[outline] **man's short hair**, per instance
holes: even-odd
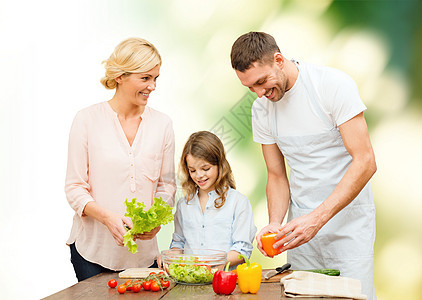
[[[240,36],[235,42],[232,47],[231,54],[231,63],[233,68],[238,71],[243,72],[251,67],[254,62],[268,63],[272,63],[274,53],[280,52],[280,50],[276,43],[275,39],[270,35],[266,33],[262,32],[250,32]]]

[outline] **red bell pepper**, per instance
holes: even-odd
[[[221,294],[228,295],[232,293],[236,287],[237,278],[237,274],[233,272],[228,271],[230,263],[229,261],[226,265],[225,270],[217,271],[214,275],[212,284],[214,292],[217,294]]]

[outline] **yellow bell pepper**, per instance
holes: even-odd
[[[262,266],[256,263],[250,263],[249,259],[244,255],[241,254],[237,257],[240,259],[244,258],[245,263],[237,266],[236,270],[238,275],[238,286],[242,293],[250,293],[254,294],[257,293],[261,284]]]

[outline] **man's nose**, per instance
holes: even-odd
[[[250,88],[251,91],[257,94],[258,98],[259,98],[263,97],[265,93],[265,89],[261,88]]]

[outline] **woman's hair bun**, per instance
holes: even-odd
[[[108,89],[115,89],[117,86],[116,78],[124,74],[147,72],[157,65],[161,65],[162,62],[160,54],[154,45],[144,39],[138,38],[128,38],[117,45],[113,52],[107,60],[103,61],[103,64],[105,68],[105,76],[99,81]]]

